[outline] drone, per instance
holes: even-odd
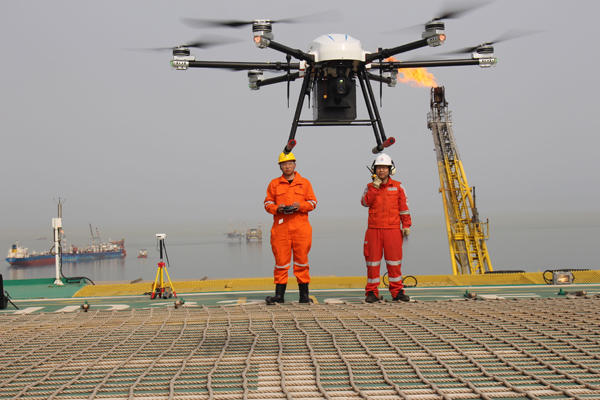
[[[493,44],[506,38],[481,44],[461,51],[470,53],[470,58],[412,61],[394,61],[392,56],[425,47],[437,47],[443,45],[446,39],[444,19],[454,18],[470,9],[447,11],[425,23],[420,40],[390,48],[380,48],[375,52],[366,51],[359,40],[345,34],[327,34],[317,37],[306,52],[275,41],[272,25],[279,22],[294,22],[293,19],[281,20],[260,19],[249,21],[217,21],[186,19],[189,25],[238,27],[251,24],[254,44],[260,49],[270,48],[286,55],[286,62],[264,62],[200,61],[191,54],[190,47],[204,48],[207,43],[197,42],[172,48],[171,67],[176,70],[187,70],[191,68],[216,68],[240,71],[247,70],[250,90],[258,90],[264,86],[280,83],[287,83],[288,105],[290,82],[300,79],[302,83],[288,140],[283,150],[288,155],[297,143],[295,137],[299,126],[342,126],[359,125],[372,127],[376,142],[372,151],[375,155],[396,142],[395,138],[386,136],[377,105],[371,81],[378,82],[381,88],[384,83],[393,88],[397,83],[398,70],[405,68],[461,66],[476,66],[487,68],[497,65]],[[357,90],[360,86],[368,114],[369,119],[357,119]],[[313,105],[313,118],[309,120],[300,120],[304,100],[312,97]],[[264,71],[282,71],[281,75],[265,79]]]

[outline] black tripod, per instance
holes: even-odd
[[[7,307],[7,303],[9,303],[15,307],[16,309],[20,309],[10,300],[10,294],[9,296],[8,292],[4,291],[4,293],[0,293],[0,309],[4,309]]]
[[[2,273],[1,275],[0,273],[0,309],[4,309],[7,307],[7,303],[10,302],[17,310],[18,308],[10,299],[10,295],[4,290]]]

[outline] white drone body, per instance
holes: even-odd
[[[251,24],[253,41],[259,49],[270,49],[285,54],[287,61],[265,62],[249,62],[196,60],[190,52],[189,47],[203,48],[214,43],[199,41],[173,48],[172,69],[181,70],[192,68],[220,68],[238,71],[248,70],[248,87],[252,90],[258,90],[264,86],[281,83],[287,83],[287,96],[289,105],[290,83],[298,79],[302,81],[290,134],[283,152],[288,155],[296,144],[295,135],[299,126],[335,126],[366,125],[372,127],[377,144],[372,150],[375,155],[395,142],[394,137],[386,138],[371,81],[379,82],[380,96],[383,83],[391,87],[396,86],[398,70],[405,68],[436,67],[467,65],[494,66],[496,62],[491,41],[475,48],[470,59],[406,61],[395,61],[391,56],[426,47],[436,47],[442,45],[446,39],[444,18],[453,18],[471,8],[460,8],[453,11],[448,11],[425,24],[421,39],[390,48],[380,48],[374,52],[365,51],[360,41],[344,33],[332,33],[319,36],[311,44],[307,52],[275,41],[272,24],[286,22],[298,22],[293,19],[272,20],[266,19],[247,21],[232,20],[220,21],[186,19],[193,26],[224,26],[233,28]],[[358,91],[362,92],[369,119],[358,119],[356,107]],[[312,96],[313,119],[300,119],[305,98]],[[278,76],[267,78],[262,73],[266,71],[282,71]],[[291,62],[292,58],[299,62]]]
[[[353,60],[365,62],[365,56],[368,52],[364,50],[360,41],[346,34],[333,33],[335,34],[326,34],[316,38],[310,47],[308,53],[314,56],[315,62],[319,62],[333,60]]]

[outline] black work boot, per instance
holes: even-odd
[[[370,303],[374,303],[379,301],[380,299],[375,295],[373,291],[369,291],[366,296],[365,302]]]
[[[284,295],[286,290],[287,284],[276,284],[276,287],[275,296],[267,296],[265,300],[268,305],[272,305],[278,303],[284,303]]]
[[[410,297],[409,296],[405,294],[403,289],[401,289],[398,293],[393,299],[393,301],[397,301],[408,302],[410,301]]]
[[[313,303],[313,301],[309,296],[309,285],[310,284],[307,283],[303,284],[299,284],[299,293],[300,291],[299,303]]]

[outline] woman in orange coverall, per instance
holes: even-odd
[[[411,301],[404,291],[401,272],[403,237],[410,235],[411,218],[405,191],[400,182],[394,180],[389,176],[395,174],[395,167],[389,155],[379,153],[372,166],[373,182],[368,184],[361,199],[361,204],[369,209],[368,228],[366,232],[364,243],[364,254],[367,266],[366,302],[372,303],[379,300],[380,266],[384,254],[389,278],[389,289],[394,301]]]
[[[279,158],[279,165],[282,172],[282,176],[271,181],[267,189],[267,193],[264,203],[265,210],[275,216],[271,232],[271,240],[272,250],[275,258],[274,281],[276,285],[276,295],[266,297],[267,304],[284,303],[284,296],[288,280],[288,271],[290,267],[293,253],[294,266],[293,270],[298,282],[300,295],[299,302],[304,303],[313,302],[309,297],[309,284],[310,280],[308,256],[312,243],[312,229],[308,220],[308,213],[316,208],[317,202],[310,182],[295,171],[296,165],[296,159],[292,153],[286,154],[282,152]]]

